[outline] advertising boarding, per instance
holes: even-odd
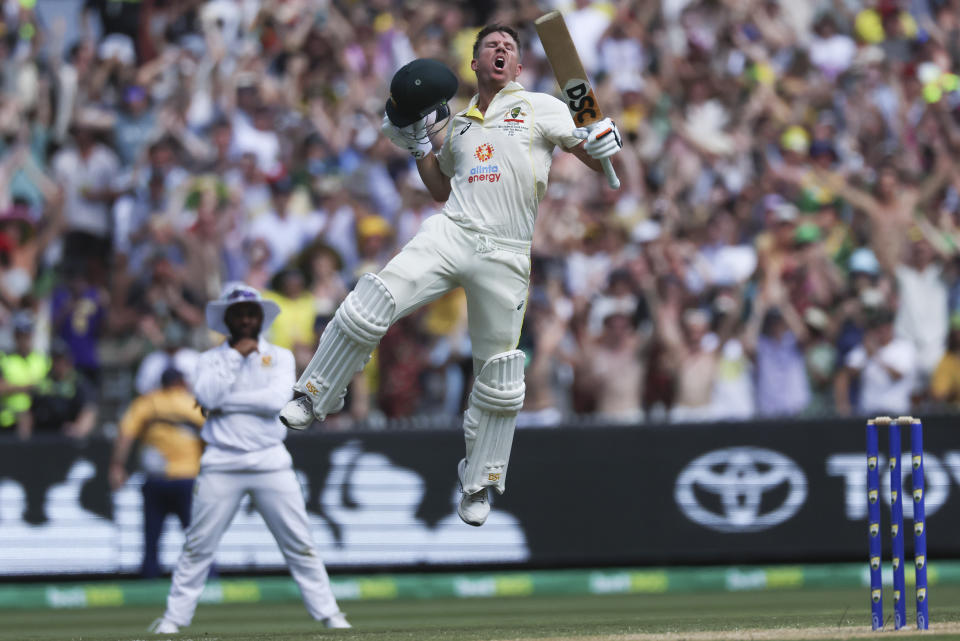
[[[464,445],[459,429],[291,435],[287,442],[302,486],[315,539],[327,565],[335,569],[458,567],[579,567],[679,565],[705,563],[792,563],[866,560],[868,540],[865,432],[862,420],[652,426],[599,426],[517,430],[505,495],[492,497],[492,513],[483,528],[468,527],[456,516],[456,467]],[[53,441],[7,442],[0,450],[0,575],[52,575],[76,573],[137,573],[142,556],[142,473],[135,473],[123,489],[111,493],[107,482],[110,442],[96,439],[80,444]],[[932,559],[960,556],[960,431],[947,417],[924,420],[928,556]],[[277,570],[284,566],[279,550],[259,515],[246,500],[218,549],[216,564],[221,571]],[[160,548],[161,565],[168,569],[174,564],[184,537],[171,515]],[[884,464],[881,485],[883,533],[889,529],[889,475]],[[904,435],[904,497],[911,497],[909,436]],[[911,500],[904,500],[906,529],[911,532]],[[886,433],[881,431],[881,459],[886,457]]]

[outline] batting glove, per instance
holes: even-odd
[[[410,153],[414,158],[419,159],[431,153],[433,149],[427,130],[428,124],[428,116],[408,126],[400,128],[393,124],[385,114],[382,121],[381,132],[398,147]]]
[[[615,123],[609,118],[605,118],[588,127],[574,129],[573,135],[585,141],[584,148],[588,155],[595,159],[600,160],[607,158],[619,152],[622,147],[622,140]]]

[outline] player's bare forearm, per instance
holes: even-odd
[[[122,433],[117,439],[114,444],[113,452],[111,458],[111,464],[125,465],[128,459],[130,451],[134,442],[133,438]]]
[[[568,151],[577,157],[581,162],[594,171],[599,172],[603,172],[601,161],[593,158],[587,153],[584,147],[584,142],[568,150]]]
[[[446,202],[451,193],[450,178],[440,170],[438,158],[433,153],[428,153],[424,157],[417,160],[416,163],[420,176],[432,197],[439,202]]]

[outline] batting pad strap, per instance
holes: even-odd
[[[491,487],[503,493],[517,415],[522,407],[525,393],[524,376],[525,354],[518,349],[493,356],[484,363],[476,379],[470,396],[468,412],[471,419],[470,423],[476,434],[461,481],[465,493],[472,494],[485,487]]]
[[[491,386],[478,379],[475,383],[471,395],[471,404],[479,410],[495,413],[518,413],[523,406],[525,387],[521,379],[519,388],[501,389]]]
[[[335,318],[339,323],[342,331],[350,339],[359,344],[366,344],[372,347],[376,345],[387,330],[389,321],[383,321],[379,316],[380,310],[366,310],[363,306],[370,298],[365,299],[359,295],[355,296],[349,295],[335,312]],[[385,298],[381,300],[385,302],[389,299]],[[392,302],[392,296],[388,301]],[[373,318],[368,318],[368,314]]]
[[[340,405],[340,400],[350,380],[365,365],[372,351],[389,327],[395,313],[396,303],[393,296],[379,277],[369,273],[363,275],[354,290],[347,296],[322,334],[316,352],[294,387],[298,391],[305,393],[313,399],[314,413],[321,419]]]

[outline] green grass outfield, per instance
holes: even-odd
[[[923,634],[899,632],[870,633],[868,591],[861,589],[785,589],[742,592],[708,592],[680,594],[568,595],[470,599],[409,599],[343,602],[343,607],[356,629],[327,631],[308,618],[301,603],[201,604],[193,625],[172,639],[202,641],[305,641],[337,638],[344,640],[475,641],[525,639],[585,641],[711,640],[756,639],[786,640],[868,638],[925,639],[960,639],[960,585],[942,585],[930,590],[931,631]],[[79,609],[25,609],[0,611],[0,641],[129,641],[162,638],[145,632],[146,627],[162,610],[156,606],[123,606]],[[908,620],[914,620],[912,589],[907,608]],[[885,593],[885,605],[889,616],[892,592]]]

